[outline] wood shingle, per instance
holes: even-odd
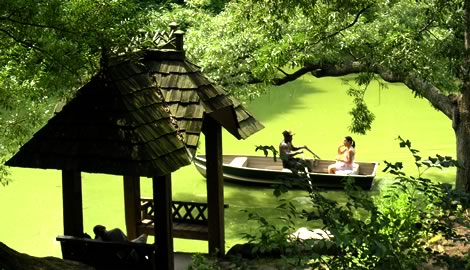
[[[152,217],[153,227],[151,232],[156,238],[148,259],[159,264],[153,264],[151,269],[174,269],[173,239],[177,231],[173,230],[172,209],[171,173],[181,167],[190,164],[196,151],[202,129],[206,135],[207,177],[207,235],[209,254],[225,254],[223,181],[222,174],[222,126],[237,138],[245,138],[262,128],[261,124],[237,101],[203,75],[198,67],[185,60],[182,31],[177,30],[176,24],[170,24],[170,34],[163,33],[156,38],[164,43],[156,49],[143,50],[130,55],[122,55],[103,60],[100,72],[78,91],[71,101],[59,109],[46,125],[33,135],[5,165],[13,166],[62,170],[63,218],[64,234],[69,237],[80,237],[84,233],[81,172],[102,173],[123,175],[125,215],[128,236],[134,238],[140,234],[141,217],[140,176],[152,177],[153,211],[159,214]],[[76,250],[68,248],[70,252],[63,252],[64,259],[86,260],[68,255]],[[199,235],[191,234],[192,239],[201,239]]]
[[[220,87],[204,76],[198,67],[185,60],[184,53],[170,50],[146,50],[131,56],[114,58],[109,61],[109,65],[77,92],[76,97],[57,114],[5,164],[13,166],[61,169],[67,168],[81,171],[125,175],[131,172],[141,176],[165,175],[183,166],[190,164],[192,157],[196,152],[204,118],[209,115],[217,121],[237,138],[246,138],[263,127],[243,106]]]
[[[121,80],[115,81],[109,80],[114,77],[113,69],[105,71],[95,77],[86,85],[78,91],[76,97],[57,114],[22,147],[18,153],[5,164],[14,166],[59,169],[70,169],[87,172],[127,175],[132,172],[142,176],[166,175],[182,166],[190,164],[190,158],[183,142],[178,139],[177,132],[171,121],[171,117],[165,110],[164,104],[155,93],[152,86],[153,82],[149,76],[141,76],[142,69],[129,68],[127,72],[137,72],[129,75],[125,83]],[[172,162],[160,162],[170,160]]]

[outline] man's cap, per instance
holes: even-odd
[[[294,133],[290,130],[285,130],[281,133],[285,136],[287,135],[292,136],[296,134]]]

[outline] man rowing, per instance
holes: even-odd
[[[283,167],[283,168],[290,169],[296,168],[300,161],[300,159],[294,157],[296,156],[303,153],[304,152],[299,150],[304,149],[306,149],[306,146],[296,147],[292,144],[293,137],[294,133],[290,130],[286,130],[282,132],[284,138],[281,142],[279,146],[279,154],[282,161]]]

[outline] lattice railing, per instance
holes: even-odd
[[[183,223],[208,225],[207,212],[208,207],[206,203],[190,202],[176,201],[172,201],[172,212],[173,222],[178,222]],[[153,221],[155,212],[153,200],[148,198],[141,198],[141,210],[142,220],[146,219]]]

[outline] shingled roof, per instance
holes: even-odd
[[[87,84],[78,91],[75,97],[23,146],[5,165],[11,166],[54,169],[77,170],[87,172],[147,176],[165,175],[191,163],[192,155],[195,154],[204,118],[209,116],[217,121],[238,139],[245,139],[263,127],[240,103],[211,81],[193,64],[185,60],[184,51],[176,49],[148,49],[132,55],[110,59],[106,67]]]
[[[160,51],[147,50],[143,62],[149,68],[149,72],[157,82],[157,86],[170,110],[171,115],[177,120],[179,130],[184,137],[184,141],[191,153],[195,152],[202,126],[203,118],[203,114],[208,114],[216,120],[235,137],[239,139],[244,139],[263,128],[263,127],[244,107],[241,103],[231,96],[222,88],[216,85],[203,74],[197,66],[183,59],[175,59],[178,57],[170,57],[163,59]]]

